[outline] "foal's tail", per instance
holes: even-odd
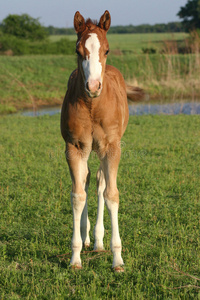
[[[149,100],[149,96],[142,88],[131,86],[126,84],[126,86],[127,96],[128,100],[135,102],[140,101],[147,101]]]

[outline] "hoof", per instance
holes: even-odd
[[[71,268],[74,270],[81,270],[82,268],[82,266],[78,264],[74,264],[76,265],[71,265]]]
[[[90,246],[90,244],[88,243],[83,243],[83,247],[86,249],[88,249]]]
[[[114,267],[113,269],[115,273],[123,273],[124,272],[124,268],[121,266],[116,266],[118,267]]]
[[[103,246],[99,246],[101,247],[94,247],[94,250],[98,252],[104,251],[105,250]]]

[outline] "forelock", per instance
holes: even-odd
[[[96,28],[97,25],[98,27],[98,22],[95,20],[91,20],[89,17],[86,21],[86,27],[90,30],[92,30]]]

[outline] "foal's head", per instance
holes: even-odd
[[[102,90],[103,84],[103,77],[104,75],[107,56],[109,52],[109,46],[108,42],[106,38],[106,34],[110,26],[111,20],[109,12],[105,11],[106,12],[102,15],[98,24],[94,23],[89,19],[85,21],[82,15],[77,11],[74,17],[74,27],[76,31],[78,37],[76,45],[76,51],[78,55],[78,66],[81,72],[83,78],[85,91],[86,91],[89,97],[93,98],[99,96]]]

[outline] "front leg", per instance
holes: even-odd
[[[81,217],[84,207],[86,203],[86,193],[73,193],[72,191],[71,196],[71,200],[73,215],[73,234],[71,246],[72,248],[72,257],[70,263],[71,265],[77,267],[75,268],[80,268],[82,267],[81,262],[80,253],[82,249],[82,241],[80,227]]]
[[[66,148],[66,156],[70,171],[72,182],[71,202],[72,206],[73,216],[73,226],[72,249],[72,256],[70,264],[76,268],[81,268],[81,261],[80,254],[82,247],[82,243],[83,243],[81,235],[81,220],[84,209],[86,206],[86,193],[85,188],[88,172],[87,161],[89,154],[85,151],[78,149],[73,145],[69,143]]]

